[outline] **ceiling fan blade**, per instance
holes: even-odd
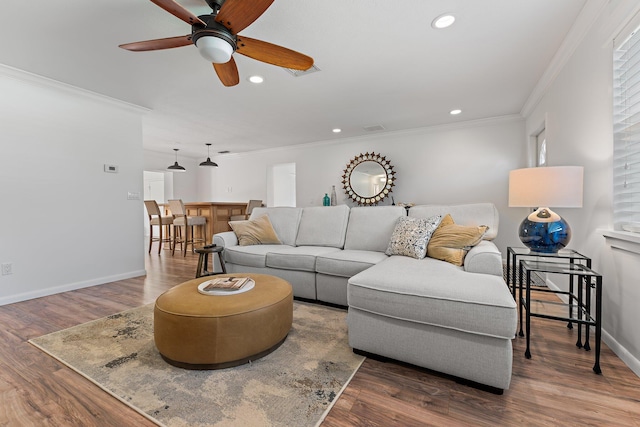
[[[179,36],[167,38],[135,42],[119,45],[119,47],[130,51],[149,51],[166,49],[180,47],[193,44],[191,35],[186,35],[184,36]]]
[[[226,0],[217,15],[216,22],[220,23],[230,30],[234,35],[246,28],[265,12],[268,7],[272,4],[274,0]]]
[[[172,0],[150,0],[155,4],[180,19],[189,24],[199,23],[203,25],[206,25],[202,20],[179,4]]]
[[[237,85],[239,82],[239,75],[236,63],[232,56],[231,59],[226,63],[219,64],[217,63],[213,63],[214,68],[223,85],[228,87]]]
[[[283,47],[263,41],[241,36],[237,36],[237,48],[236,52],[254,59],[274,65],[297,70],[306,70],[313,66],[314,61],[311,57]]]

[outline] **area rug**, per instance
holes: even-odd
[[[225,369],[210,371],[185,370],[169,365],[162,359],[153,342],[153,304],[130,310],[30,340],[32,344],[84,376],[100,387],[161,426],[311,426],[319,424],[363,361],[363,357],[354,354],[347,343],[346,311],[318,305],[294,302],[293,326],[285,342],[274,352],[252,363]]]

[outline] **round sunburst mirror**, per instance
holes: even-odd
[[[346,196],[359,205],[376,205],[389,196],[395,183],[395,173],[389,160],[379,154],[373,152],[358,155],[351,160],[347,165],[342,178],[343,186]]]

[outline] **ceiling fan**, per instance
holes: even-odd
[[[168,49],[195,44],[202,56],[213,63],[214,69],[224,86],[233,86],[239,84],[239,76],[236,64],[232,54],[235,52],[260,61],[282,67],[298,70],[308,70],[313,64],[313,58],[289,49],[263,41],[242,36],[238,34],[264,13],[274,0],[205,0],[212,10],[210,15],[197,16],[173,0],[151,0],[153,3],[192,26],[192,33],[187,35],[129,43],[118,46],[129,51],[144,51]]]

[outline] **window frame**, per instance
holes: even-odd
[[[614,230],[624,229],[631,223],[640,223],[640,19],[637,18],[631,21],[614,41],[612,60],[613,64],[613,140],[613,214]]]

